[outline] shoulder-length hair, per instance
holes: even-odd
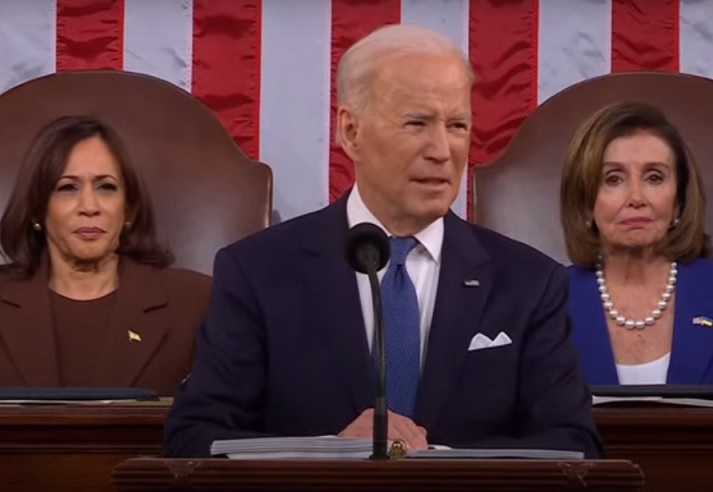
[[[672,150],[674,157],[674,166],[677,183],[675,212],[679,220],[657,247],[656,252],[670,260],[688,261],[701,257],[708,257],[710,253],[709,237],[705,233],[706,202],[702,180],[694,159],[678,129],[673,125],[662,111],[653,105],[639,102],[621,102],[606,106],[596,112],[578,129],[569,146],[561,180],[560,197],[560,212],[568,256],[573,263],[585,267],[593,267],[601,250],[601,241],[596,226],[592,221],[592,214],[601,183],[604,154],[607,147],[614,139],[643,131],[648,132],[662,139]]]
[[[71,152],[78,143],[93,137],[98,137],[105,143],[116,160],[125,186],[125,216],[129,226],[124,228],[119,240],[118,253],[138,262],[164,268],[172,263],[173,256],[169,249],[161,246],[156,239],[154,214],[150,198],[143,181],[137,172],[120,137],[110,125],[96,117],[88,116],[65,116],[52,121],[40,130],[33,140],[23,159],[10,197],[0,221],[0,245],[9,263],[1,267],[3,271],[22,277],[31,277],[37,271],[46,247],[44,227],[37,231],[33,223],[44,224],[50,197],[66,166]]]

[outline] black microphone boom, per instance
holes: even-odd
[[[386,398],[386,382],[384,338],[382,319],[380,287],[377,274],[386,264],[390,256],[390,244],[388,238],[381,228],[371,223],[360,223],[351,228],[347,234],[346,247],[346,256],[348,262],[354,270],[368,275],[371,289],[374,318],[374,348],[376,355],[377,369],[377,382],[373,429],[373,451],[370,458],[376,460],[388,460],[388,410]]]

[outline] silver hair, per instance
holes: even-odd
[[[472,84],[474,76],[470,62],[464,53],[448,37],[435,31],[415,25],[394,24],[377,29],[350,47],[343,55],[338,65],[336,80],[338,105],[350,105],[355,113],[362,114],[366,111],[368,105],[369,85],[379,63],[385,55],[402,54],[450,54],[459,57]],[[336,127],[336,143],[340,143],[339,129]]]

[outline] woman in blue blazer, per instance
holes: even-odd
[[[657,107],[641,103],[617,103],[601,109],[580,127],[570,145],[561,181],[561,215],[568,255],[573,263],[569,268],[570,288],[569,308],[573,324],[572,339],[580,353],[583,373],[590,384],[713,384],[713,261],[709,260],[709,237],[704,233],[705,204],[704,187],[696,165],[678,130]]]

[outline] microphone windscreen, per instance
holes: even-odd
[[[369,267],[373,265],[377,271],[383,268],[389,260],[390,252],[390,244],[387,236],[383,230],[374,224],[365,222],[356,225],[348,231],[345,245],[346,247],[346,257],[348,262],[353,269],[361,273],[367,273]]]

